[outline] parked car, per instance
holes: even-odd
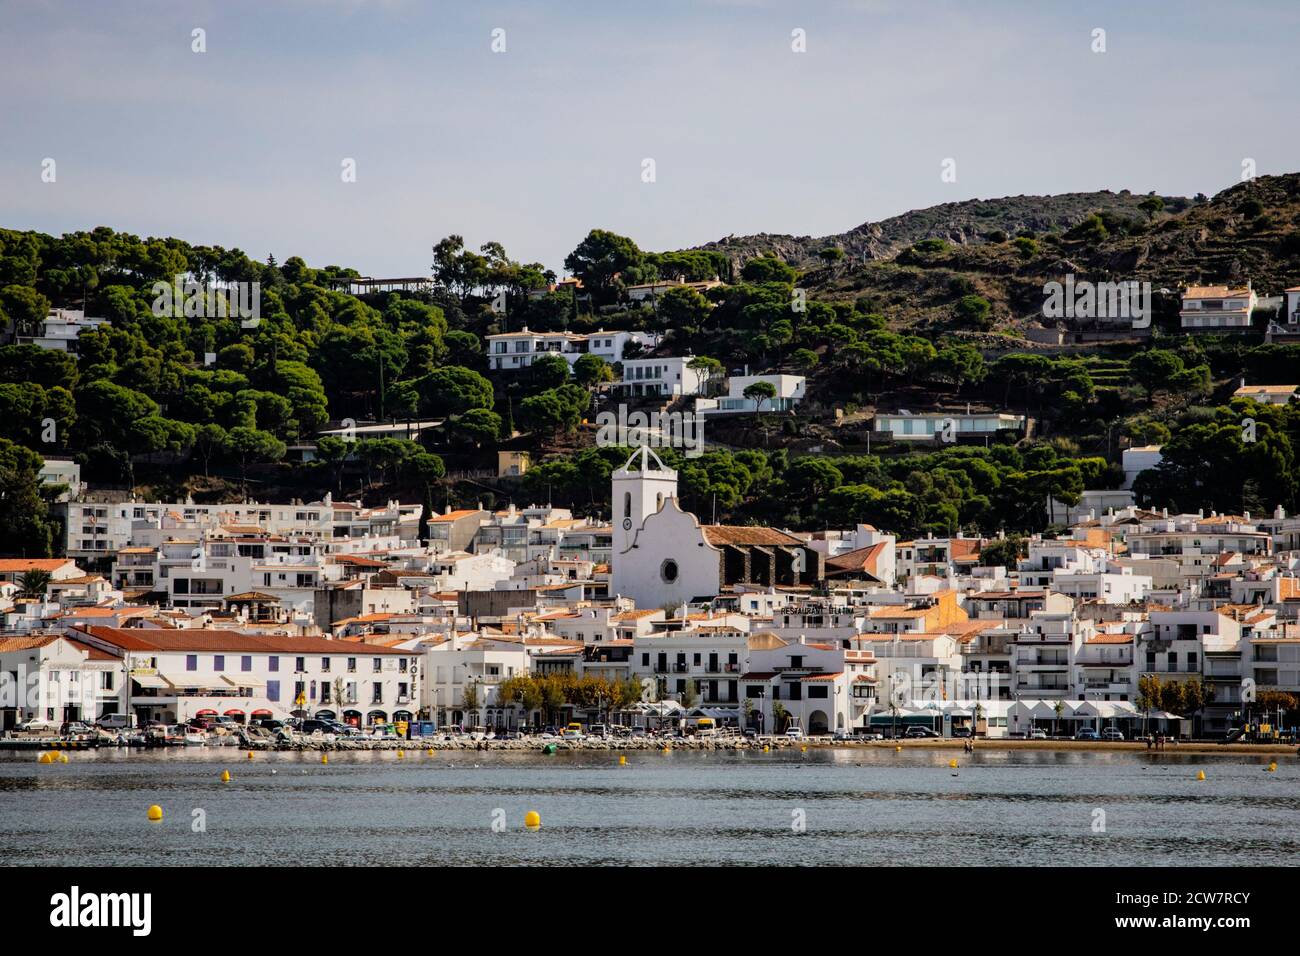
[[[951,735],[954,738],[968,738],[971,736],[971,732],[969,728],[956,728],[952,730]]]
[[[857,735],[859,739],[871,741],[881,741],[885,739],[884,734],[876,731],[866,731],[860,733]]]
[[[565,729],[562,734],[562,740],[582,740],[584,735],[581,730]]]
[[[51,721],[40,718],[32,718],[18,724],[16,729],[25,732],[54,732],[58,727]]]
[[[785,736],[791,739],[797,740],[801,740],[805,739],[805,733],[801,728],[793,727],[786,731]]]
[[[1122,741],[1126,739],[1123,732],[1116,728],[1107,728],[1101,732],[1101,739],[1109,741]]]
[[[941,736],[939,733],[927,727],[914,726],[908,728],[904,736],[911,739],[924,738],[936,738]]]
[[[96,726],[105,730],[121,730],[130,727],[130,717],[126,714],[108,714],[100,717],[95,723]]]
[[[608,736],[607,729],[604,724],[591,724],[589,731],[589,736],[601,738]]]
[[[1097,731],[1090,728],[1086,728],[1078,731],[1073,739],[1081,741],[1096,741],[1102,739]]]
[[[1039,740],[1045,740],[1049,739],[1047,732],[1041,729],[1034,729],[1028,734],[1028,739]]]
[[[84,722],[78,721],[69,721],[63,723],[58,731],[61,736],[72,736],[89,734],[93,732],[92,728]]]

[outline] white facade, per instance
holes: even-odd
[[[1186,289],[1182,296],[1182,307],[1180,311],[1180,326],[1185,331],[1215,330],[1240,331],[1250,328],[1252,314],[1258,303],[1256,294],[1248,283],[1245,288],[1230,288],[1226,286],[1194,286]]]
[[[618,390],[632,395],[671,396],[690,396],[703,394],[707,377],[704,371],[690,368],[689,364],[694,356],[680,357],[638,358],[624,360],[622,364],[622,377],[616,386]]]

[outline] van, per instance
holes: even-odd
[[[104,730],[118,730],[127,729],[130,725],[130,717],[126,714],[105,714],[96,721],[95,725]]]
[[[698,720],[696,726],[696,736],[714,736],[717,732],[717,728],[714,720],[706,717]]]
[[[582,731],[582,727],[580,723],[576,722],[569,722],[566,727],[566,731],[581,733]]]

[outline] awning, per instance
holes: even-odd
[[[224,716],[244,716],[244,711],[240,709],[235,709],[231,708],[224,711]]]
[[[196,716],[217,716],[217,711],[213,709],[203,709],[196,712]]]
[[[238,677],[231,677],[227,675],[223,675],[222,679],[231,686],[242,688],[259,688],[265,686],[265,681],[259,680],[255,678],[242,676]]]
[[[269,717],[273,716],[273,711],[266,709],[258,709],[252,711],[251,717]]]
[[[173,689],[173,685],[160,676],[155,674],[151,675],[133,675],[131,679],[144,688],[159,689]]]

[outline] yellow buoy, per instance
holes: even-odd
[[[223,783],[228,783],[231,779],[231,773],[227,770],[223,770],[220,778]]]
[[[769,752],[769,746],[765,744],[762,749],[762,752],[766,753]]]
[[[955,769],[958,767],[958,761],[955,757],[949,761],[949,767]]]
[[[328,764],[328,756],[326,753],[322,753],[321,758],[321,764]]]
[[[622,766],[627,764],[627,760],[625,755],[620,755],[619,760],[619,765]]]
[[[434,756],[434,751],[431,747],[426,750],[426,755],[430,757]]]
[[[530,830],[535,830],[540,829],[541,824],[540,815],[535,811],[528,811],[525,816],[525,827]]]
[[[665,746],[666,747],[663,747],[661,752],[664,754],[667,754],[671,752],[669,747]]]
[[[1196,779],[1199,781],[1204,781],[1206,778],[1205,772],[1203,770],[1199,771]]]
[[[902,747],[901,745],[896,745],[895,750],[897,752],[901,752],[903,748]]]
[[[1276,761],[1271,761],[1267,769],[1268,772],[1276,772],[1277,768],[1277,765]]]
[[[69,759],[66,753],[59,753],[58,756],[58,761],[65,764],[69,762]]]
[[[397,759],[404,759],[405,755],[404,750],[397,750]]]
[[[38,763],[43,764],[48,764],[53,762],[54,758],[54,754],[51,752],[43,752],[38,757]]]
[[[247,759],[251,760],[254,759],[254,752],[250,750],[247,754]]]
[[[801,753],[806,753],[807,751],[807,747],[808,746],[805,745],[801,746]]]
[[[162,808],[158,805],[151,805],[147,811],[147,817],[150,822],[160,822],[163,818],[163,813]]]

